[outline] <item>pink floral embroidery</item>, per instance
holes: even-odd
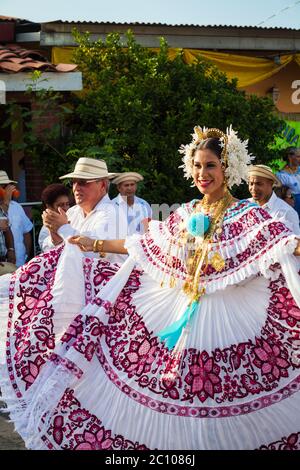
[[[259,448],[259,450],[300,450],[300,432],[296,432],[298,433],[293,433],[288,436],[289,437],[284,437],[280,440],[271,443],[267,445],[264,445]]]
[[[232,223],[230,226],[229,234],[230,238],[233,237],[235,237],[241,234],[244,229],[243,224],[239,222],[235,222],[237,223]]]
[[[10,299],[8,319],[7,342],[7,361],[9,365],[14,358],[14,368],[9,367],[10,380],[17,396],[21,398],[23,389],[27,390],[38,375],[41,368],[48,358],[54,347],[53,323],[52,319],[54,311],[51,305],[52,297],[51,291],[55,276],[57,263],[62,251],[62,246],[33,259],[13,275],[10,288]],[[19,273],[19,280],[18,289],[15,288],[15,281]],[[20,312],[19,316],[15,316],[14,312]],[[15,317],[14,323],[10,320]]]
[[[78,444],[74,450],[95,450],[110,449],[113,441],[110,437],[112,433],[109,431],[105,432],[102,426],[97,432],[96,429],[93,433],[86,431],[82,434],[77,434],[75,437],[76,441]]]
[[[63,336],[61,340],[63,342],[70,342],[72,338],[74,339],[78,337],[83,331],[83,325],[82,316],[78,315],[72,322]]]
[[[290,365],[288,361],[283,357],[280,348],[276,345],[270,345],[264,340],[257,343],[261,346],[254,348],[254,352],[257,358],[254,361],[255,365],[262,369],[262,374],[264,375],[271,374],[275,380],[280,378],[280,376],[285,377],[289,376],[286,370]]]
[[[285,226],[280,222],[271,222],[270,224],[269,222],[268,228],[270,232],[271,235],[276,236],[280,234],[281,232],[285,230]]]
[[[56,417],[55,417],[53,425],[53,437],[55,442],[59,445],[62,443],[63,439],[63,433],[64,419],[62,416],[58,416]]]
[[[50,361],[57,365],[61,365],[71,372],[79,379],[80,379],[83,374],[83,371],[71,361],[68,359],[64,357],[62,357],[54,353],[52,353],[49,358]]]
[[[178,399],[177,395],[168,393],[169,390],[176,391],[175,388],[169,386],[169,381],[162,379],[161,381],[166,389],[166,393],[163,393],[164,401],[157,400],[137,390],[126,383],[116,374],[109,364],[100,345],[99,352],[101,356],[101,364],[109,380],[123,393],[141,405],[163,413],[180,416],[188,416],[199,419],[206,418],[220,418],[247,414],[269,406],[285,399],[298,392],[300,388],[300,377],[299,375],[287,385],[276,392],[249,400],[241,405],[237,404],[222,406],[204,406],[202,403],[199,407],[194,405],[190,406],[181,405],[182,400],[175,404],[169,402],[165,398]],[[238,388],[238,382],[228,375],[225,375],[225,385],[229,387]],[[150,387],[151,383],[151,378],[147,374],[143,378],[143,386],[140,381],[139,379],[139,384],[145,388]]]
[[[47,307],[48,303],[52,299],[52,295],[50,293],[49,289],[43,292],[38,289],[34,288],[29,294],[24,292],[23,302],[19,303],[17,307],[20,313],[21,313],[20,317],[19,317],[23,324],[27,324],[31,322],[34,315],[38,313],[40,309]]]
[[[134,371],[136,375],[140,375],[143,373],[148,373],[151,369],[151,365],[155,359],[154,354],[156,350],[157,343],[157,339],[152,339],[150,343],[147,339],[144,339],[143,342],[132,341],[130,345],[129,350],[125,355],[125,359],[123,360],[122,364],[126,372],[128,372],[130,378],[131,374],[130,373]]]
[[[143,444],[131,441],[119,434],[115,434],[110,430],[105,428],[100,420],[94,415],[82,407],[80,401],[75,397],[74,390],[67,389],[65,392],[58,405],[51,424],[42,439],[49,449],[80,450],[145,450],[148,448]]]
[[[41,267],[40,264],[32,262],[28,265],[26,265],[26,269],[24,268],[22,269],[22,273],[20,276],[20,282],[23,283],[24,283],[29,280],[28,279],[32,278],[33,279],[35,274],[39,271]]]
[[[214,363],[214,360],[208,355],[206,351],[202,352],[192,356],[192,363],[189,367],[189,372],[185,378],[185,382],[191,386],[191,393],[196,394],[199,398],[202,403],[209,397],[214,398],[215,393],[220,392],[222,388],[221,385],[221,380],[219,376],[220,372],[220,367]]]
[[[34,361],[29,360],[26,365],[22,367],[21,371],[22,375],[22,379],[26,384],[26,391],[34,381],[38,375],[41,367],[45,362],[45,361],[41,356],[37,356]]]
[[[283,287],[278,290],[278,292],[272,297],[272,302],[274,302],[274,307],[279,313],[281,319],[285,319],[288,325],[294,327],[300,320],[300,310],[297,306],[290,292],[287,288]]]

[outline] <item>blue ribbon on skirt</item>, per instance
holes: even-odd
[[[182,332],[189,320],[191,320],[198,306],[199,302],[195,300],[187,307],[180,319],[174,322],[170,325],[163,329],[157,334],[161,341],[165,341],[165,345],[169,350],[174,347],[179,339]]]

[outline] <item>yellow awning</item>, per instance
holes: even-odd
[[[208,59],[231,79],[236,78],[238,81],[238,87],[243,88],[252,85],[268,78],[277,73],[284,67],[294,60],[300,67],[300,54],[292,54],[280,56],[280,63],[276,64],[274,60],[248,56],[244,56],[226,53],[206,51],[207,50],[187,49],[181,49],[169,48],[169,58],[173,60],[180,51],[185,63],[190,64],[197,60],[199,56]],[[52,61],[54,64],[63,63],[73,63],[72,57],[75,47],[52,47]]]

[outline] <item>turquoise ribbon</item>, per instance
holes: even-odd
[[[186,309],[180,319],[176,321],[170,325],[159,332],[158,331],[158,336],[161,341],[165,341],[165,345],[169,350],[173,348],[176,344],[179,339],[183,329],[187,324],[189,320],[191,320],[194,314],[199,303],[198,301],[193,301]]]

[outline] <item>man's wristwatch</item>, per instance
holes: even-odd
[[[11,247],[7,248],[7,251],[15,251],[15,249]]]

